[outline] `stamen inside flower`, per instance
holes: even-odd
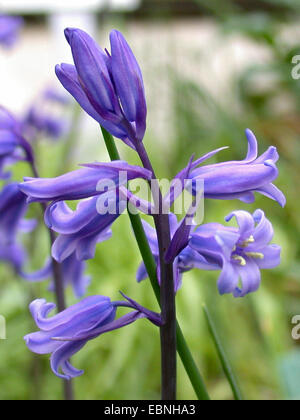
[[[246,254],[249,258],[250,257],[257,259],[264,259],[264,255],[263,253],[255,252],[245,252],[245,256]]]
[[[244,240],[239,246],[243,248],[245,248],[250,244],[255,242],[255,240],[252,234],[248,239]]]
[[[232,259],[236,261],[238,261],[239,265],[244,266],[246,265],[246,261],[242,256],[235,254],[233,256],[232,254]]]

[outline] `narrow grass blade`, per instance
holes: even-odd
[[[203,304],[203,308],[209,331],[211,335],[213,340],[219,357],[225,374],[232,390],[235,400],[243,400],[243,398],[235,377],[231,366],[225,352],[217,331],[216,327],[207,307]]]

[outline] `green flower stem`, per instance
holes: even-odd
[[[203,304],[203,309],[210,333],[214,342],[216,349],[222,365],[224,372],[232,390],[235,400],[243,400],[242,394],[240,390],[230,364],[223,347],[215,325],[213,320],[209,312],[207,307]]]
[[[208,400],[210,399],[203,380],[186,342],[178,322],[177,320],[176,332],[177,336],[177,351],[179,355],[196,394],[199,400]],[[138,246],[144,262],[151,284],[158,302],[160,305],[160,290],[156,273],[156,264],[153,256],[139,215],[129,213],[130,220],[137,242]],[[102,126],[101,128],[104,140],[111,160],[119,160],[120,158],[114,139]]]

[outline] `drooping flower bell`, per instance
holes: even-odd
[[[63,110],[70,102],[68,97],[55,89],[51,88],[47,88],[35,99],[33,103],[26,112],[22,120],[22,131],[25,137],[34,142],[39,136],[44,136],[50,139],[56,140],[66,135],[70,127],[68,120],[60,114]]]
[[[7,48],[8,48],[12,47],[15,43],[18,37],[20,30],[23,25],[23,19],[20,17],[16,16],[0,15],[0,45],[2,45]]]
[[[261,278],[260,269],[274,268],[280,264],[280,256],[281,248],[277,245],[269,244],[273,237],[273,228],[271,223],[265,216],[263,210],[257,210],[252,214],[242,210],[231,212],[231,214],[224,219],[228,221],[235,217],[239,227],[237,228],[225,226],[217,223],[211,223],[200,226],[191,235],[189,245],[196,251],[210,264],[214,265],[218,269],[222,271],[218,281],[218,287],[220,294],[231,293],[236,297],[242,297],[249,293],[256,291],[260,287]]]
[[[88,286],[89,286],[91,278],[85,274],[86,268],[86,262],[78,260],[75,251],[69,256],[61,262],[61,267],[62,279],[64,288],[71,286],[73,290],[74,294],[76,298],[82,298],[85,294]],[[52,258],[46,260],[46,262],[43,268],[34,272],[29,273],[24,271],[23,266],[20,272],[21,277],[30,282],[41,282],[53,277],[53,263]],[[50,284],[49,288],[50,292],[55,290],[54,284],[53,280]],[[0,259],[1,257],[1,250],[0,252]]]
[[[9,163],[13,163],[18,159],[16,153],[17,148],[19,144],[18,136],[16,132],[18,128],[16,120],[13,117],[6,109],[0,106],[0,179],[6,179],[10,177],[10,173],[5,172],[5,168]]]
[[[110,33],[111,53],[104,52],[88,34],[79,29],[67,28],[64,33],[71,48],[75,66],[68,64],[56,65],[56,74],[63,86],[77,101],[84,110],[114,136],[121,139],[127,144],[134,148],[135,141],[142,141],[145,132],[147,111],[142,73],[131,49],[122,34],[118,31],[114,30]]]
[[[30,145],[25,139],[22,134],[22,125],[20,121],[10,112],[6,109],[0,105],[0,177],[1,174],[5,176],[2,171],[6,163],[13,163],[19,160],[26,160],[29,162],[33,162],[33,153],[32,149]]]
[[[71,200],[76,200],[102,194],[101,187],[104,183],[100,181],[104,179],[107,183],[107,187],[116,188],[130,180],[138,178],[151,179],[151,172],[138,166],[133,166],[124,161],[115,161],[108,163],[95,163],[84,165],[85,167],[54,178],[30,178],[26,177],[24,182],[20,184],[20,188],[29,198],[29,202],[37,201],[41,202]]]
[[[257,158],[257,141],[253,133],[247,128],[246,133],[248,144],[248,152],[246,158],[241,161],[231,161],[207,165],[197,168],[197,166],[203,161],[203,157],[189,164],[188,189],[195,194],[197,188],[195,180],[204,180],[204,195],[206,198],[219,199],[232,199],[236,198],[247,203],[251,203],[255,200],[253,192],[258,192],[276,201],[283,207],[286,201],[282,192],[272,183],[278,176],[278,171],[276,164],[279,157],[276,148],[272,146],[264,153]]]
[[[5,186],[0,193],[0,244],[10,244],[15,242],[18,231],[20,229],[28,223],[32,223],[30,221],[23,220],[28,207],[27,204],[27,199],[26,195],[21,192],[18,187],[18,183],[10,183]]]
[[[146,318],[156,325],[161,325],[161,320],[160,315],[146,309],[141,306],[136,302],[123,295],[128,301],[120,301],[112,302],[109,297],[97,295],[88,297],[54,316],[48,318],[48,314],[56,307],[53,303],[48,303],[43,299],[37,299],[30,304],[30,310],[36,324],[40,331],[28,335],[24,337],[26,344],[31,351],[38,354],[51,354],[50,364],[53,372],[59,377],[67,380],[82,375],[84,371],[74,368],[70,363],[70,358],[76,353],[83,348],[88,341],[97,337],[106,332],[121,328],[132,323],[141,318]],[[116,313],[118,307],[126,307],[134,310],[118,319],[115,319]]]
[[[0,260],[7,263],[12,266],[17,273],[20,274],[27,259],[27,255],[25,250],[18,237],[20,233],[26,233],[32,231],[36,225],[36,221],[32,219],[23,219],[27,210],[26,196],[18,189],[18,183],[10,183],[4,187],[0,193]]]
[[[65,202],[59,202],[48,208],[45,215],[45,221],[47,226],[59,234],[52,247],[52,255],[58,262],[62,262],[75,253],[76,257],[79,261],[90,259],[94,257],[96,245],[101,242],[105,241],[111,237],[111,225],[120,215],[126,209],[126,202],[120,205],[116,205],[115,211],[103,214],[99,214],[99,208],[97,204],[98,197],[94,197],[80,202],[75,211],[72,211]]]
[[[19,185],[20,190],[29,197],[28,201],[52,202],[45,213],[45,221],[47,226],[59,234],[52,248],[52,256],[59,262],[63,261],[75,252],[79,261],[93,258],[97,244],[109,238],[111,234],[110,226],[122,213],[126,207],[126,200],[119,198],[118,190],[121,185],[126,185],[129,180],[138,178],[151,179],[151,172],[138,166],[134,166],[122,161],[115,161],[110,163],[95,163],[86,165],[81,169],[63,175],[56,178],[47,179],[43,178],[25,178],[25,182]],[[89,200],[81,201],[75,212],[70,209],[64,200],[75,200],[89,198]]]

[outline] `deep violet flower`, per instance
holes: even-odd
[[[61,269],[64,288],[71,286],[73,290],[74,294],[76,298],[81,298],[85,295],[87,287],[89,286],[91,278],[85,274],[86,268],[86,263],[83,261],[79,261],[76,256],[75,252],[61,262]],[[25,279],[31,282],[40,282],[53,277],[53,273],[52,268],[52,259],[48,259],[44,267],[38,271],[30,273],[26,273],[22,270],[20,274]],[[54,285],[52,280],[49,289],[50,291],[54,291]]]
[[[276,201],[283,207],[286,201],[282,192],[272,183],[278,176],[278,171],[276,164],[279,157],[276,148],[272,146],[264,153],[257,158],[257,141],[251,130],[247,129],[246,134],[248,142],[248,152],[246,158],[241,161],[230,161],[208,165],[197,168],[198,164],[203,162],[203,158],[190,163],[188,169],[190,182],[188,187],[195,195],[196,191],[195,181],[198,179],[204,180],[204,195],[206,198],[219,199],[232,199],[236,198],[247,203],[251,203],[255,200],[253,192],[258,192]]]
[[[143,139],[146,127],[146,116],[147,112],[143,80],[140,68],[128,44],[123,36],[119,31],[113,30],[110,34],[111,53],[104,52],[88,34],[79,29],[67,28],[64,33],[71,48],[75,66],[68,64],[56,65],[56,74],[63,86],[77,101],[84,110],[114,136],[121,139],[133,148],[134,143]]]
[[[21,17],[15,16],[0,15],[0,45],[2,45],[7,48],[12,47],[15,43],[18,37],[20,30],[23,25],[23,20]]]
[[[9,264],[14,268],[17,273],[20,273],[27,259],[27,254],[19,240],[18,235],[21,233],[27,233],[34,229],[36,225],[36,221],[31,219],[23,219],[27,210],[26,196],[18,189],[18,183],[10,183],[4,187],[0,193],[0,260]]]
[[[239,210],[231,213],[225,220],[228,221],[235,217],[239,226],[238,228],[225,226],[215,223],[211,223],[200,226],[191,235],[189,245],[201,255],[208,263],[216,265],[221,272],[218,282],[218,287],[220,294],[231,293],[236,297],[242,297],[251,292],[255,291],[259,288],[261,280],[260,269],[274,268],[280,264],[280,256],[281,248],[277,245],[269,244],[273,237],[273,228],[271,223],[265,216],[263,210],[256,210],[252,215],[245,211]]]
[[[0,106],[0,178],[5,179],[10,176],[3,171],[5,167],[10,161],[14,161],[13,157],[16,155],[16,150],[19,145],[18,130],[19,128],[17,122],[14,118],[11,113],[4,108]]]
[[[11,244],[15,242],[18,231],[23,226],[29,221],[24,221],[24,217],[27,210],[27,199],[26,195],[21,192],[18,187],[18,183],[10,183],[4,187],[0,193],[0,244]]]
[[[0,105],[0,171],[3,167],[5,161],[9,161],[9,159],[11,163],[18,160],[26,160],[32,163],[33,159],[33,154],[32,149],[30,145],[25,139],[22,134],[22,125],[20,121],[10,112],[6,109]],[[20,150],[24,155],[24,156],[20,154]]]
[[[107,296],[91,296],[72,306],[52,317],[47,316],[55,307],[53,303],[48,303],[43,299],[37,299],[30,304],[30,310],[36,324],[40,331],[28,335],[24,337],[26,344],[31,351],[38,354],[51,354],[50,363],[53,372],[59,377],[65,379],[70,379],[84,374],[82,370],[78,370],[71,365],[69,360],[73,355],[83,348],[88,341],[99,336],[104,333],[110,331],[126,326],[141,318],[146,318],[156,325],[161,325],[161,320],[160,315],[146,309],[141,306],[136,302],[123,295],[128,301],[122,301],[112,302]],[[134,310],[119,318],[115,320],[117,308],[123,306]]]
[[[94,196],[100,194],[99,185],[99,181],[104,180],[111,181],[112,188],[118,187],[121,183],[126,184],[127,181],[138,178],[151,179],[151,172],[138,166],[133,166],[124,161],[115,161],[108,163],[97,163],[82,165],[86,167],[65,174],[55,178],[24,178],[25,182],[20,184],[20,189],[29,197],[29,201],[51,201],[74,200]]]
[[[56,140],[67,134],[70,125],[67,119],[61,115],[61,111],[70,103],[70,99],[66,96],[65,91],[61,92],[52,88],[46,88],[36,99],[26,112],[22,120],[22,130],[26,138],[30,138],[32,142],[40,136],[44,136]],[[59,114],[55,111],[60,110]]]
[[[36,139],[38,135],[43,135],[51,139],[55,140],[60,138],[67,133],[68,125],[65,119],[52,115],[48,112],[43,111],[35,106],[30,108],[25,116],[23,123],[25,133],[28,133],[28,137],[34,140]]]
[[[119,216],[126,207],[126,202],[116,206],[116,213],[99,214],[97,207],[97,197],[93,197],[79,203],[76,210],[72,211],[65,202],[60,202],[48,207],[45,216],[45,221],[47,226],[59,234],[54,243],[52,249],[52,255],[58,262],[62,262],[74,253],[79,261],[90,259],[94,257],[96,245],[101,242],[105,241],[111,237],[111,225]]]

